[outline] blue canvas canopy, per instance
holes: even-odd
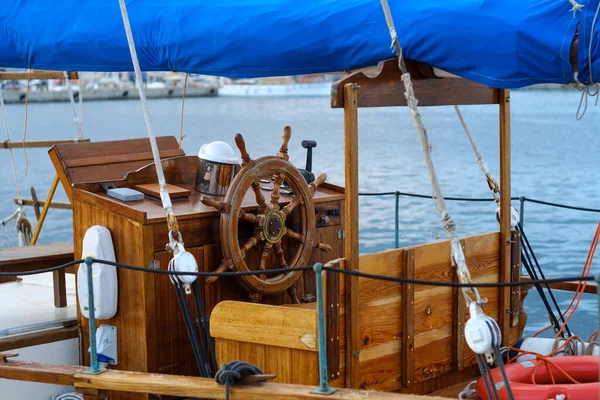
[[[373,65],[382,60],[393,57],[388,31],[379,0],[130,0],[127,4],[142,71],[176,71],[233,77],[258,77],[346,71]],[[578,65],[580,80],[585,83],[597,80],[600,75],[599,23],[593,24],[600,0],[579,0],[584,10],[573,13],[569,0],[391,0],[390,4],[400,40],[407,58],[426,63],[456,75],[494,87],[511,88],[540,83],[567,83],[573,80],[573,69],[569,59],[571,43],[579,26]],[[2,0],[0,4],[0,67],[85,71],[131,71],[132,67],[119,7],[118,0]]]

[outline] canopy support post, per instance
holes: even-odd
[[[511,149],[510,114],[510,92],[507,88],[499,91],[500,102],[499,106],[500,124],[500,270],[499,282],[510,282],[511,278],[511,203]],[[511,289],[507,287],[500,289],[499,298],[500,309],[499,310],[499,324],[502,335],[502,345],[505,346],[509,345],[509,330],[512,325],[511,304]]]
[[[345,161],[345,198],[344,221],[344,254],[347,261],[347,270],[357,271],[359,267],[359,225],[358,218],[359,212],[358,175],[358,92],[359,86],[355,84],[345,84],[344,89],[344,139]],[[359,367],[358,351],[359,347],[358,278],[353,276],[345,276],[346,324],[346,348],[345,352],[346,374],[346,388],[358,388],[359,382],[358,365]]]

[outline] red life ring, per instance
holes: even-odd
[[[599,367],[600,360],[595,356],[564,356],[550,358],[550,369],[556,383],[552,384],[552,378],[547,364],[539,360],[535,360],[511,363],[505,366],[506,373],[513,394],[516,400],[541,400],[556,399],[558,395],[564,395],[564,400],[596,400],[600,398]],[[499,368],[494,368],[492,372],[494,383],[498,388],[499,400],[508,400],[508,394],[503,385],[503,378]],[[484,382],[482,378],[477,381],[476,390],[479,397],[484,400],[489,400]],[[572,384],[558,368],[562,369],[581,384]],[[537,364],[539,364],[535,374],[536,385],[532,383],[532,376]]]

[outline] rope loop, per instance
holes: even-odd
[[[226,389],[225,399],[229,400],[229,389],[231,385],[234,385],[240,381],[244,376],[263,375],[262,370],[251,364],[238,360],[227,363],[222,363],[221,367],[217,372],[215,376],[215,380],[218,384],[225,385]]]

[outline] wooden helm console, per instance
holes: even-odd
[[[331,247],[316,240],[316,224],[313,198],[316,188],[327,179],[325,174],[319,175],[315,181],[309,185],[297,169],[289,162],[288,145],[291,135],[291,127],[285,127],[282,136],[282,143],[279,153],[275,156],[267,156],[252,160],[246,150],[246,146],[242,135],[236,134],[235,141],[242,158],[242,168],[232,182],[222,202],[203,196],[201,200],[204,204],[215,208],[221,212],[220,225],[222,251],[224,257],[216,272],[235,271],[266,270],[273,252],[277,261],[277,268],[289,268],[307,265],[313,248],[318,248],[322,251],[329,252]],[[258,301],[264,295],[275,295],[287,290],[294,302],[299,303],[294,283],[300,277],[301,271],[292,271],[276,275],[244,275],[239,277],[242,286],[251,293],[251,299]],[[242,202],[250,187],[254,191],[258,208],[256,214],[242,210]],[[254,225],[253,235],[241,246],[238,234],[238,224],[240,220]],[[300,225],[299,233],[286,226],[286,221],[296,207],[299,208]],[[286,260],[283,245],[284,237],[297,242],[296,250],[290,259]],[[249,265],[247,254],[250,249],[260,245],[261,248],[259,265]],[[268,203],[261,192],[261,180],[273,180],[273,189]],[[293,195],[287,205],[281,207],[282,188],[285,181]],[[205,281],[210,283],[215,281],[217,277],[211,277]]]

